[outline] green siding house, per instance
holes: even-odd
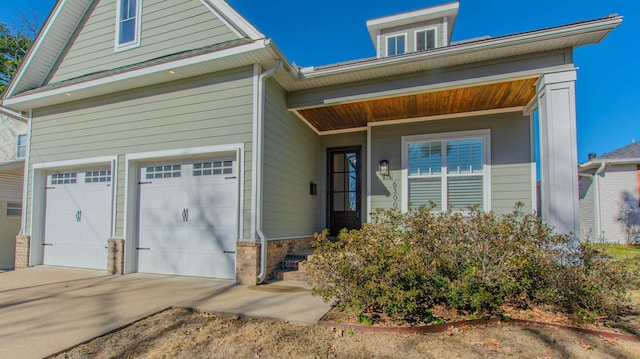
[[[516,202],[524,202],[526,210],[539,212],[561,233],[575,232],[579,225],[575,94],[576,68],[573,62],[573,48],[599,42],[623,21],[615,16],[494,38],[486,37],[457,42],[451,41],[459,3],[451,3],[367,21],[376,57],[317,67],[301,68],[294,65],[278,47],[223,0],[59,0],[2,100],[2,107],[28,118],[29,136],[24,183],[25,199],[20,234],[16,240],[16,255],[22,266],[53,265],[100,269],[117,274],[141,272],[225,278],[254,284],[268,278],[286,253],[307,248],[314,233],[327,229],[334,235],[343,228],[359,228],[379,208],[407,209],[432,202],[440,209],[464,210],[470,204],[499,214],[511,211]],[[541,162],[542,208],[537,208],[536,161]],[[535,156],[534,121],[539,120],[540,158]]]

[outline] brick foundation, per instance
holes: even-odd
[[[260,257],[260,248],[261,246],[259,242],[238,242],[236,254],[236,275],[237,283],[248,285],[256,285],[256,279],[259,273]],[[267,278],[273,278],[273,273],[278,267],[279,262],[288,254],[307,249],[311,247],[310,242],[314,239],[312,235],[308,237],[304,237],[270,240],[267,243]]]
[[[15,262],[14,266],[15,270],[24,269],[29,266],[30,256],[30,236],[26,235],[20,235],[16,237],[15,258]]]
[[[259,272],[260,242],[237,242],[236,253],[236,280],[238,284],[251,285],[256,285],[256,279]]]
[[[115,275],[124,275],[124,262],[125,240],[122,238],[110,238],[108,241],[108,254],[107,273]]]

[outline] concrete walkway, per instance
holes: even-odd
[[[309,290],[276,284],[253,287],[235,285],[232,281],[197,278],[138,274],[122,276],[109,276],[100,271],[45,267],[41,266],[24,270],[0,273],[0,358],[39,358],[55,353],[113,330],[172,306],[189,307],[212,312],[227,312],[253,316],[266,317],[311,324],[316,322],[331,308],[318,298],[311,296]]]

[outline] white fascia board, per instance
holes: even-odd
[[[609,160],[605,159],[595,159],[584,163],[578,166],[581,169],[587,169],[597,167],[602,163],[609,164],[640,164],[640,158],[627,158],[623,159],[613,159]]]
[[[224,50],[211,53],[165,63],[123,73],[107,77],[58,88],[46,91],[13,98],[5,99],[4,104],[8,106],[19,104],[26,102],[57,95],[62,95],[100,86],[121,81],[158,73],[179,69],[183,67],[211,61],[222,58],[264,49],[266,41],[260,40],[254,42]]]
[[[368,20],[366,23],[367,27],[376,29],[381,28],[392,27],[412,22],[433,19],[457,14],[459,7],[459,2],[453,2],[451,3],[422,9]]]
[[[64,7],[66,0],[59,0],[57,3],[51,15],[45,24],[28,52],[21,65],[18,72],[14,77],[7,90],[4,97],[11,97],[17,85],[20,81],[31,63],[47,35],[50,31],[57,18]]]
[[[322,69],[316,70],[310,73],[305,73],[303,78],[312,78],[331,75],[335,75],[350,72],[413,62],[457,55],[463,55],[485,50],[492,50],[499,48],[565,37],[606,30],[610,31],[621,24],[623,17],[617,16],[596,20],[589,22],[563,26],[558,28],[546,29],[532,32],[489,39],[481,41],[433,49],[427,52],[416,52],[392,57],[377,59],[360,63],[350,64]]]
[[[28,118],[27,118],[23,116],[19,113],[4,107],[0,106],[0,115],[3,115],[15,120],[25,123],[28,123]]]
[[[374,43],[378,30],[393,27],[400,26],[412,23],[431,20],[444,17],[449,17],[456,18],[459,7],[459,2],[452,2],[454,3],[445,4],[438,6],[412,11],[402,13],[369,20],[366,23],[370,35]]]
[[[238,31],[244,34],[249,38],[253,40],[262,39],[266,37],[249,22],[223,0],[202,0],[207,3],[209,6],[221,20],[233,29],[235,28],[234,33]]]
[[[57,169],[78,167],[90,165],[106,164],[110,164],[117,160],[117,156],[104,156],[102,157],[85,158],[81,159],[73,160],[57,161],[41,163],[35,163],[31,166],[34,170],[51,169]]]

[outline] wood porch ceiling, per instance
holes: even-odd
[[[460,88],[380,99],[297,110],[299,114],[319,132],[364,127],[369,123],[463,113],[521,107],[526,106],[535,95],[535,84],[538,78],[529,78],[491,84]]]

